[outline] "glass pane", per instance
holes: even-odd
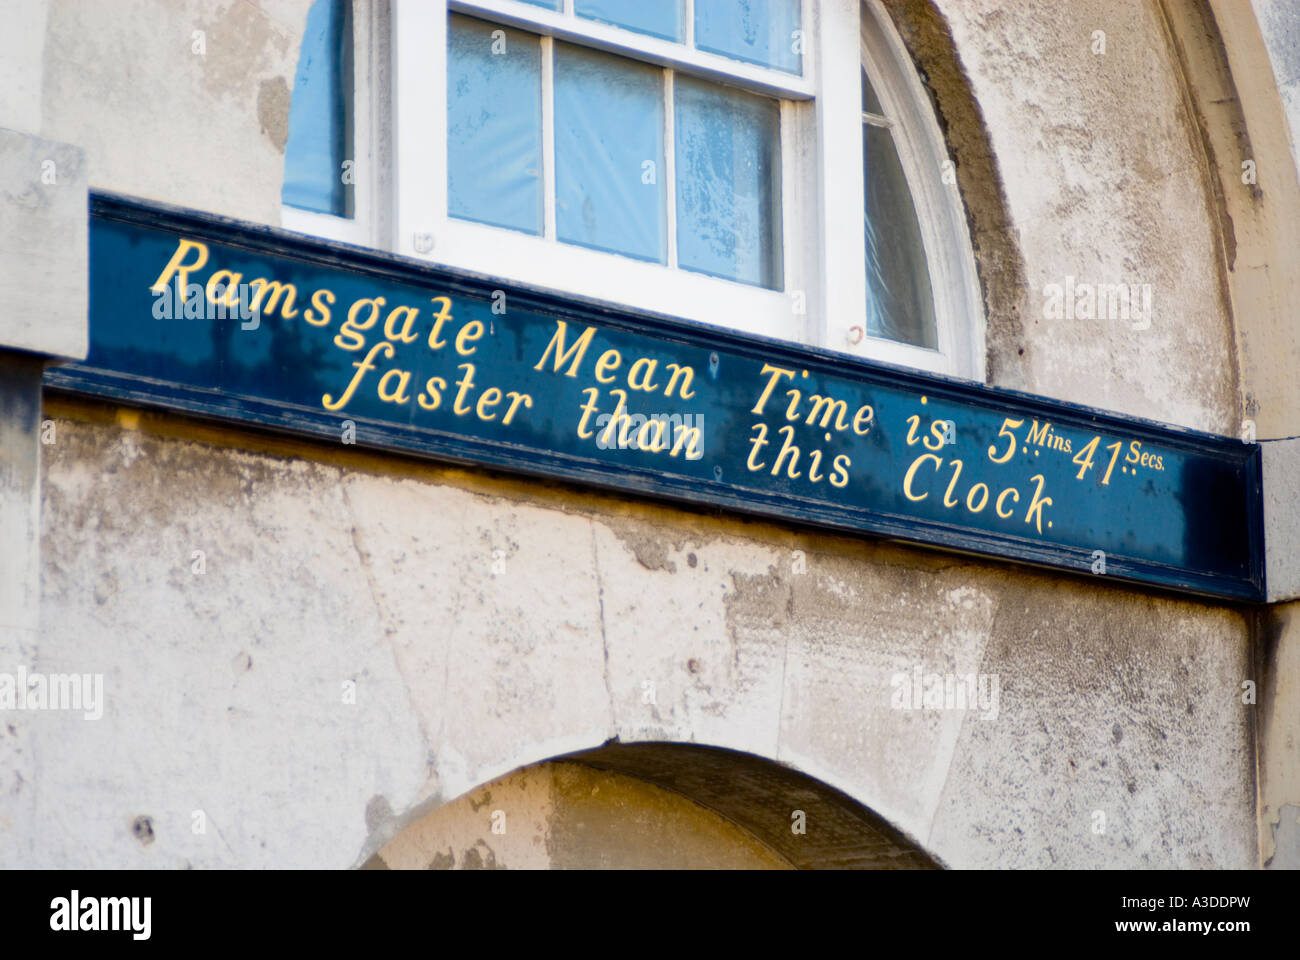
[[[664,101],[662,72],[659,68],[559,43],[555,53],[555,91],[556,225],[559,240],[654,261],[666,262],[666,193],[661,180],[664,152]]]
[[[678,259],[683,268],[775,289],[783,286],[781,247],[779,108],[775,101],[677,75],[675,86],[676,167]]]
[[[862,96],[862,112],[884,116],[884,110],[869,80],[866,70],[864,68],[861,72]]]
[[[934,349],[937,341],[931,285],[919,223],[910,191],[889,130],[864,123],[866,270],[868,283],[867,330],[869,335]]]
[[[543,222],[541,150],[541,67],[540,40],[535,36],[455,15],[448,18],[448,211],[453,216],[540,235]]]
[[[801,0],[695,0],[695,45],[699,49],[793,73],[800,73],[802,69],[801,14]]]
[[[343,183],[342,173],[350,141],[350,110],[352,81],[350,0],[316,0],[309,11],[292,94],[282,196],[284,204],[338,216],[352,216],[352,185]]]
[[[520,0],[522,2],[552,10],[561,10],[563,0]]]
[[[578,16],[613,24],[631,30],[679,42],[684,39],[683,0],[580,0],[576,0],[575,11]]]

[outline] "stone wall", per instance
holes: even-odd
[[[61,714],[16,716],[6,733],[25,749],[21,776],[0,772],[0,866],[362,865],[404,827],[513,770],[614,739],[718,745],[790,765],[870,807],[943,864],[960,867],[1249,867],[1257,864],[1254,715],[1238,694],[1253,670],[1250,621],[1235,608],[898,545],[837,537],[534,482],[215,428],[178,418],[47,397],[58,441],[44,448],[43,594],[37,668],[104,672],[107,706],[98,722]],[[1163,10],[1156,2],[944,2],[889,5],[927,81],[952,145],[989,307],[990,382],[1199,429],[1236,434],[1243,408],[1213,181]],[[43,70],[39,109],[21,114],[44,135],[83,146],[91,186],[277,224],[287,98],[307,3],[138,3],[129,7],[51,0],[18,19]],[[1151,324],[1045,317],[1043,287],[1070,278],[1151,286]],[[895,710],[893,676],[921,672],[998,677],[997,711]],[[206,55],[193,53],[193,31],[204,30]]]

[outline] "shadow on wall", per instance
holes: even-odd
[[[611,744],[524,767],[435,810],[404,829],[364,865],[364,869],[656,869],[936,869],[940,864],[866,807],[821,782],[766,759],[733,751],[688,744]]]

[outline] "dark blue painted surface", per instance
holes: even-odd
[[[356,444],[558,477],[615,489],[1026,561],[1090,574],[1103,550],[1106,576],[1232,599],[1261,600],[1263,584],[1258,446],[695,324],[575,300],[406,260],[207,216],[101,195],[92,198],[90,355],[85,363],[51,368],[46,381],[52,387],[301,433],[340,443],[344,421],[354,422]],[[206,245],[207,261],[188,278],[202,286],[221,269],[295,285],[294,316],[285,318],[284,299],[253,320],[155,316],[160,303],[151,290],[183,239]],[[676,455],[622,446],[597,416],[615,411],[615,390],[625,390],[628,416],[666,416],[666,444],[678,423],[701,428],[697,458],[686,457],[686,433]],[[358,299],[383,296],[385,303],[361,350],[349,351],[339,326]],[[567,347],[595,328],[573,376],[554,370],[556,321],[564,321]],[[304,311],[322,288],[335,294],[329,322],[314,326]],[[390,332],[415,337],[409,344],[385,337],[385,318],[399,304],[419,309],[408,331],[399,315]],[[810,394],[844,401],[824,427],[825,405],[808,423]],[[792,478],[789,454],[773,474],[786,427],[800,454]],[[449,316],[429,346],[439,297],[450,298]],[[688,388],[679,377],[668,397],[669,362],[693,370]],[[617,349],[622,364],[595,379],[598,358]],[[628,433],[652,445],[659,428],[637,423]],[[505,426],[509,390],[528,396]],[[355,395],[337,411],[328,410],[360,373]],[[630,367],[645,357],[636,380],[654,391],[629,389]],[[597,436],[579,437],[584,402],[597,407],[584,426]],[[482,324],[481,339],[456,342],[458,332]],[[777,381],[760,414],[753,411],[772,377]],[[795,422],[787,419],[791,389],[799,391]],[[430,377],[446,383],[435,410]],[[474,379],[454,406],[469,363]],[[943,443],[942,421],[953,422],[952,443]],[[372,370],[355,367],[373,349]],[[755,449],[762,425],[768,443]],[[402,403],[402,373],[410,374]]]

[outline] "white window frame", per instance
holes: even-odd
[[[880,0],[861,0],[862,16],[858,36],[861,63],[885,112],[916,211],[929,272],[937,331],[937,348],[932,350],[883,338],[865,336],[861,327],[847,336],[840,330],[828,331],[827,344],[875,359],[979,381],[985,380],[984,305],[964,213],[947,148],[928,97],[910,57]],[[866,116],[859,105],[857,122],[850,132],[856,143],[857,187],[855,211],[864,210],[865,191],[860,127]],[[860,273],[860,301],[851,317],[866,318],[865,238],[859,221],[854,252]],[[854,73],[853,99],[860,104],[860,78]]]
[[[804,43],[803,77],[736,61],[671,42],[574,16],[572,0],[560,11],[551,11],[515,0],[397,0],[394,6],[396,173],[396,248],[399,253],[487,275],[508,273],[509,279],[595,301],[612,303],[787,340],[809,341],[805,320],[808,268],[816,264],[816,249],[805,244],[806,198],[814,195],[814,172],[802,158],[809,112],[801,107],[813,96],[814,86],[807,78],[815,69],[814,44]],[[782,272],[779,290],[723,279],[675,267],[675,187],[671,165],[665,171],[669,245],[669,266],[555,241],[554,174],[551,163],[552,47],[558,38],[657,65],[728,83],[778,100],[780,105]],[[446,21],[449,10],[541,35],[543,62],[543,160],[545,228],[543,237],[449,217],[446,194]],[[672,74],[666,74],[665,143],[672,135]],[[810,4],[804,2],[805,38]]]
[[[803,74],[795,75],[693,50],[693,0],[688,0],[685,45],[574,17],[572,0],[558,13],[514,0],[353,0],[355,216],[343,219],[283,206],[284,227],[600,302],[612,303],[973,380],[984,380],[984,307],[961,201],[955,184],[942,183],[948,153],[925,89],[880,0],[803,0]],[[740,87],[780,101],[783,289],[775,291],[447,216],[446,188],[446,25],[449,10],[542,35],[544,45],[564,40]],[[865,335],[866,297],[860,71],[864,67],[887,114],[920,224],[934,299],[938,349],[932,350]],[[667,156],[666,193],[669,257],[676,253],[674,171]],[[545,162],[546,222],[554,235],[554,171]],[[672,74],[666,74],[665,133],[673,123]],[[544,72],[554,62],[544,49]]]
[[[346,159],[353,160],[353,216],[341,217],[281,204],[281,225],[286,229],[353,245],[387,248],[389,216],[382,186],[389,161],[389,150],[386,144],[386,106],[388,67],[388,19],[383,5],[363,0],[352,0],[351,18],[353,38],[352,142],[348,146]]]

